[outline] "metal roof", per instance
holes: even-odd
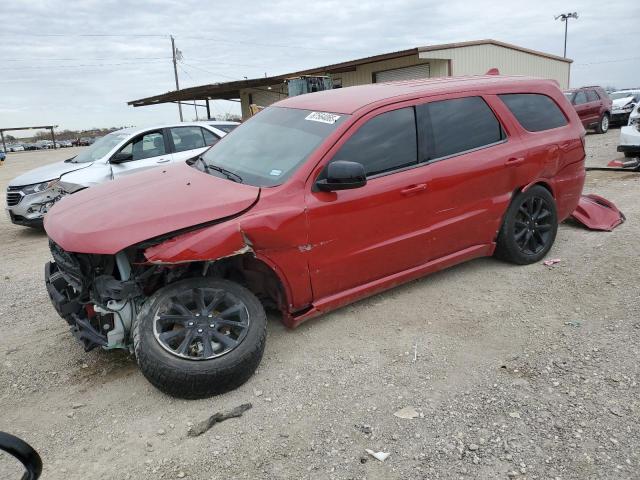
[[[424,52],[468,47],[482,45],[492,45],[515,50],[555,60],[571,63],[572,60],[558,56],[491,39],[418,47],[366,57],[324,66],[274,76],[203,85],[179,90],[140,99],[129,101],[128,104],[136,107],[181,101],[189,101],[207,99],[239,99],[241,89],[254,88],[261,88],[282,83],[288,78],[306,75],[325,73],[333,74],[354,71],[360,65],[403,57]]]

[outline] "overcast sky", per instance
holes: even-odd
[[[400,0],[394,2],[331,0],[313,2],[284,0],[216,2],[199,0],[139,2],[101,0],[66,1],[6,0],[0,10],[0,127],[54,123],[65,129],[152,124],[178,120],[176,105],[132,108],[125,102],[175,89],[169,35],[173,34],[184,57],[178,70],[182,87],[276,74],[417,46],[491,38],[562,56],[564,25],[552,17],[559,13],[577,11],[580,18],[569,23],[568,56],[573,59],[571,85],[596,84],[621,87],[640,86],[640,0],[513,1],[491,0],[462,1]],[[240,111],[237,104],[216,100],[212,114]],[[185,119],[194,118],[193,109],[185,108]]]

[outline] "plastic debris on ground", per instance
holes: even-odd
[[[545,260],[543,263],[545,266],[553,266],[553,265],[561,262],[561,259],[557,258],[554,259]]]
[[[366,453],[370,455],[375,458],[381,462],[384,462],[390,455],[390,453],[384,452],[373,452],[375,451],[369,449],[365,449]]]
[[[399,418],[406,419],[414,419],[419,417],[419,414],[414,407],[408,406],[407,406],[395,412],[393,415]]]

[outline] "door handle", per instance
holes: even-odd
[[[427,185],[423,183],[424,184],[419,184],[408,187],[401,190],[401,194],[406,195],[410,195],[419,193],[423,191],[426,191],[427,187]]]
[[[166,163],[170,161],[170,159],[160,159],[155,163]]]
[[[524,162],[525,161],[525,157],[510,157],[505,163],[505,165],[510,166],[514,165],[518,165]]]

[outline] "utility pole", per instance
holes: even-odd
[[[564,58],[566,58],[567,46],[567,42],[568,22],[570,18],[578,19],[578,15],[577,12],[573,12],[571,13],[567,13],[558,15],[553,18],[556,20],[560,19],[563,22],[565,22],[564,46],[564,55],[563,53]]]
[[[175,41],[174,37],[171,34],[170,36],[172,47],[172,53],[174,72],[176,88],[176,91],[180,90],[179,85],[177,67],[177,63]],[[182,109],[180,101],[178,101],[178,105],[180,120],[182,123],[183,119]]]

